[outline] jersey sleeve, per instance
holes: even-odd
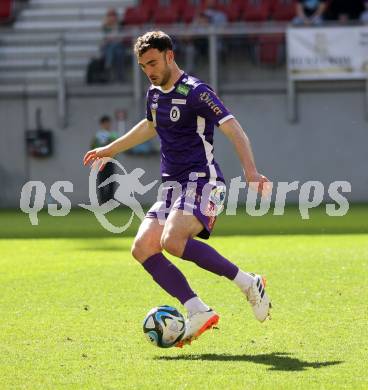
[[[192,90],[189,98],[190,104],[195,113],[200,116],[210,121],[216,125],[216,126],[220,126],[221,124],[234,117],[225,106],[215,93],[208,86],[204,84],[200,84]]]
[[[149,91],[147,91],[146,98],[146,119],[151,122],[153,121],[152,114],[150,106],[150,96]]]

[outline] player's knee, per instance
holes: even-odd
[[[164,233],[161,239],[161,244],[162,248],[172,255],[176,256],[177,257],[181,257],[183,253],[186,240],[172,233],[168,232],[169,233]]]
[[[160,243],[155,242],[151,239],[142,237],[142,238],[135,239],[131,248],[131,253],[134,259],[136,259],[138,262],[143,263],[146,259],[155,254],[161,252],[162,249]]]
[[[135,241],[134,241],[131,248],[131,254],[136,261],[142,262],[141,258],[142,259],[143,259],[142,254],[141,246],[140,246],[139,242]]]

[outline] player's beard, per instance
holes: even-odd
[[[161,82],[159,84],[160,87],[162,87],[166,85],[170,79],[171,77],[171,72],[170,67],[169,67],[166,62],[166,66],[163,72]]]

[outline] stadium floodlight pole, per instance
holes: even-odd
[[[287,97],[288,115],[288,119],[290,123],[295,123],[297,120],[297,114],[296,99],[295,82],[291,76],[292,75],[288,75],[287,86]]]
[[[61,34],[58,40],[58,73],[57,71],[58,79],[58,85],[57,92],[58,102],[58,106],[59,126],[63,129],[67,126],[66,119],[66,88],[65,84],[64,49],[64,38],[62,34]]]
[[[295,123],[297,120],[296,94],[296,90],[295,80],[294,80],[291,72],[289,59],[289,55],[288,48],[289,50],[290,29],[291,27],[289,26],[286,31],[286,51],[287,73],[287,101],[288,119],[290,123]]]
[[[210,26],[208,38],[209,42],[209,65],[210,83],[215,91],[218,92],[218,70],[217,47],[217,37],[214,26]]]
[[[365,80],[365,117],[366,121],[368,121],[368,74]]]

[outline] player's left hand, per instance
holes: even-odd
[[[272,191],[272,184],[269,179],[265,176],[257,172],[256,173],[249,175],[246,176],[246,178],[250,188],[259,193],[263,196],[269,196]]]

